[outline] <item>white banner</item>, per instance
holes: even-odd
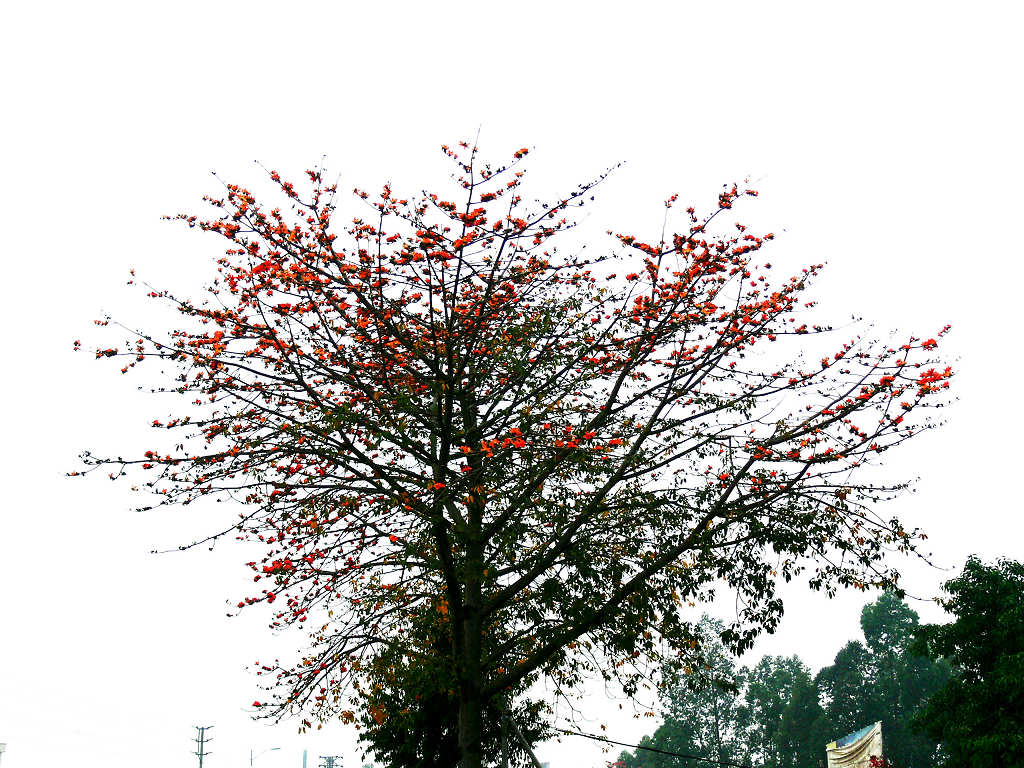
[[[877,722],[872,725],[831,743],[826,746],[828,768],[869,768],[871,756],[883,757],[883,748],[881,722]]]

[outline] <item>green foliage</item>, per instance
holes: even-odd
[[[459,761],[458,729],[459,703],[455,692],[458,684],[453,651],[447,629],[447,617],[435,608],[419,614],[412,626],[410,640],[420,651],[413,656],[393,647],[377,655],[369,672],[370,688],[363,691],[365,702],[360,719],[361,731],[359,739],[379,762],[392,768],[449,768]],[[510,766],[526,766],[530,761],[516,739],[502,729],[502,715],[507,710],[531,747],[549,734],[542,724],[543,705],[523,697],[511,708],[497,697],[485,702],[482,728],[483,764],[498,765],[507,745]],[[525,685],[505,694],[513,700]]]
[[[739,693],[742,678],[734,659],[723,642],[724,624],[705,616],[695,628],[694,640],[697,644],[697,662],[680,673],[667,673],[661,700],[666,719],[651,737],[645,737],[639,745],[677,753],[704,756],[723,761],[735,760],[740,751],[740,702]],[[708,762],[659,754],[639,748],[634,755],[624,751],[620,756],[624,768],[707,768]]]
[[[743,762],[758,765],[780,765],[782,756],[779,733],[784,711],[792,697],[794,685],[801,676],[809,677],[809,671],[804,663],[795,655],[787,658],[766,656],[746,675],[746,686],[741,707],[741,724],[745,746]]]
[[[699,626],[703,652],[710,663],[704,668],[705,678],[693,674],[689,684],[666,687],[664,706],[665,722],[641,745],[768,768],[818,768],[825,756],[824,745],[871,722],[882,720],[887,762],[898,768],[924,768],[931,765],[936,747],[936,738],[911,732],[910,721],[923,702],[949,679],[949,664],[917,655],[911,645],[920,623],[917,614],[893,593],[884,593],[877,601],[865,607],[860,618],[864,641],[852,640],[839,650],[833,663],[814,676],[798,657],[767,656],[751,669],[737,669],[733,657],[715,638],[722,625],[706,618]],[[709,764],[639,751],[620,755],[624,768],[664,768],[685,764],[706,768]],[[710,684],[715,680],[731,682],[732,686]]]
[[[873,666],[870,653],[862,642],[854,640],[844,645],[836,655],[832,665],[821,670],[816,677],[816,684],[825,704],[827,721],[832,731],[829,741],[858,729],[876,717],[877,709],[874,705],[871,675]]]
[[[932,766],[936,740],[912,733],[910,726],[911,719],[927,698],[936,692],[949,678],[948,664],[935,662],[914,652],[911,647],[914,636],[919,627],[919,617],[904,601],[888,592],[862,610],[861,624],[872,663],[870,674],[873,690],[872,700],[873,710],[863,724],[876,720],[882,720],[887,758],[897,766],[920,768]]]
[[[816,768],[823,756],[823,747],[831,738],[829,723],[819,701],[819,693],[809,672],[803,670],[795,676],[789,698],[784,707],[775,736],[781,768]]]
[[[931,765],[937,741],[911,732],[910,721],[916,711],[949,677],[948,665],[919,656],[910,648],[920,617],[893,593],[884,593],[878,600],[863,609],[860,621],[865,642],[851,641],[839,651],[833,664],[819,672],[816,683],[825,702],[825,723],[831,730],[826,742],[876,721],[882,721],[886,755],[890,763],[901,768],[923,768]]]
[[[1024,765],[1024,564],[1006,559],[988,566],[972,556],[967,562],[962,574],[944,585],[950,597],[945,604],[946,610],[957,617],[952,624],[922,626],[915,647],[934,658],[945,657],[952,662],[956,674],[929,701],[916,720],[917,727],[933,739],[941,740],[941,766],[1008,768]]]
[[[699,654],[695,666],[669,678],[670,685],[664,690],[663,701],[669,732],[665,734],[663,749],[705,756],[722,761],[734,760],[740,749],[740,712],[738,694],[742,681],[742,671],[737,670],[734,658],[722,640],[727,628],[719,621],[705,617],[696,627],[696,640]],[[683,761],[694,766],[707,765],[698,761]]]
[[[860,623],[867,647],[873,654],[880,655],[894,653],[899,654],[910,643],[919,624],[919,617],[904,601],[892,593],[886,592],[881,595],[877,601],[862,608]]]
[[[358,740],[366,743],[376,759],[391,768],[449,768],[457,764],[459,759],[458,732],[458,702],[453,692],[435,690],[425,694],[413,694],[398,685],[379,693],[375,698],[379,705],[390,708],[391,715],[378,721],[369,713],[360,720],[364,728]],[[504,733],[501,724],[501,704],[493,700],[485,703],[482,736],[484,765],[498,765],[507,746],[510,766],[529,766],[530,760],[511,733]],[[541,740],[547,732],[541,722],[542,707],[533,702],[518,705],[512,717],[531,746]]]

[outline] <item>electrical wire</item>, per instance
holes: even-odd
[[[621,746],[653,752],[669,756],[680,757],[702,761],[732,768],[754,768],[753,766],[727,761],[722,761],[691,754],[674,752],[646,746],[630,744],[610,739],[602,736],[576,731],[554,728],[555,730],[565,734],[579,736]]]

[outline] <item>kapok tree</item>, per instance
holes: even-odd
[[[635,692],[651,662],[687,665],[694,635],[690,608],[722,586],[736,591],[740,608],[722,637],[738,652],[775,627],[783,610],[774,585],[805,570],[813,589],[891,587],[898,579],[889,554],[914,551],[916,533],[876,512],[875,504],[903,486],[870,469],[881,454],[934,425],[926,410],[940,400],[952,371],[929,357],[938,341],[911,336],[893,344],[846,336],[808,363],[801,352],[822,328],[803,321],[812,304],[803,297],[821,265],[777,281],[760,253],[773,237],[737,230],[714,234],[749,190],[727,186],[708,216],[688,208],[680,232],[651,240],[617,233],[598,256],[556,250],[552,240],[571,228],[570,211],[587,203],[604,174],[546,205],[528,206],[521,198],[523,148],[499,167],[481,164],[476,147],[444,148],[456,168],[455,196],[427,193],[415,200],[356,192],[367,212],[334,231],[335,188],[313,169],[306,193],[270,172],[287,206],[267,208],[246,188],[228,184],[210,219],[175,217],[228,240],[203,301],[150,291],[181,311],[181,327],[162,334],[133,330],[125,347],[97,349],[97,357],[127,357],[123,371],[155,356],[180,374],[165,389],[182,394],[182,413],[152,425],[176,434],[136,459],[85,458],[116,476],[147,471],[156,506],[229,496],[240,510],[231,534],[265,544],[263,559],[249,563],[262,587],[238,602],[239,608],[267,606],[271,627],[310,626],[310,639],[296,663],[261,665],[272,684],[261,715],[354,719],[360,705],[378,722],[390,716],[372,690],[396,670],[438,680],[456,701],[461,766],[481,766],[483,712],[509,710],[532,681],[544,677],[564,692],[595,672]],[[435,622],[443,628],[443,655],[416,630]]]

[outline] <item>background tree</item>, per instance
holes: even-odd
[[[871,699],[874,719],[882,721],[887,761],[898,768],[926,768],[932,765],[936,741],[911,731],[911,720],[922,704],[949,679],[948,664],[939,663],[919,654],[911,647],[914,635],[919,626],[919,616],[899,596],[886,592],[876,601],[864,607],[861,617],[861,626],[870,655],[872,688]]]
[[[901,768],[931,765],[937,740],[910,731],[911,719],[921,706],[949,678],[948,663],[917,655],[910,645],[919,623],[918,615],[893,593],[885,593],[862,610],[861,623],[865,641],[851,640],[836,655],[834,663],[813,677],[799,657],[766,656],[752,669],[736,669],[732,658],[719,662],[740,685],[727,693],[731,705],[717,707],[729,713],[729,758],[748,765],[787,768],[817,768],[825,757],[825,744],[880,719],[883,723],[887,763]],[[717,759],[708,739],[698,740],[696,726],[717,708],[687,692],[688,688],[670,687],[663,709],[665,720],[647,743],[662,749]],[[657,758],[637,750],[636,754],[622,753],[629,766],[661,765]],[[716,626],[710,619],[701,625]]]
[[[837,652],[833,664],[820,670],[814,681],[823,700],[828,725],[833,733],[828,742],[852,732],[877,719],[879,711],[873,689],[871,654],[862,642],[852,639]]]
[[[820,695],[826,703],[825,726],[830,732],[823,744],[877,721],[882,721],[887,762],[900,768],[917,768],[931,765],[937,740],[912,733],[910,721],[921,706],[949,678],[948,666],[922,656],[911,647],[914,634],[919,625],[919,617],[901,598],[892,593],[884,593],[878,600],[864,607],[860,616],[864,642],[852,641],[837,653],[834,664],[820,671],[816,679]]]
[[[753,765],[777,767],[788,761],[783,755],[780,732],[784,712],[793,695],[794,686],[801,677],[809,677],[809,671],[806,666],[797,656],[785,657],[764,656],[751,670],[745,670],[745,683],[740,718],[743,730],[744,753],[743,762]]]
[[[692,668],[688,667],[670,677],[668,690],[663,693],[666,728],[669,732],[663,749],[708,757],[720,761],[734,761],[739,751],[739,691],[743,681],[742,672],[737,669],[734,657],[722,640],[727,628],[720,621],[706,617],[698,624],[695,640],[698,644],[699,653]],[[690,760],[695,767],[700,762]]]
[[[950,624],[921,626],[916,648],[935,658],[945,658],[952,662],[955,673],[945,686],[931,697],[916,720],[917,727],[941,745],[939,765],[993,768],[1024,765],[1024,563],[1001,559],[990,566],[973,557],[966,563],[962,574],[946,583],[945,588],[950,596],[943,607],[957,618]]]
[[[688,734],[675,731],[661,731],[663,725],[652,735],[645,735],[640,739],[638,747],[633,752],[627,751],[621,752],[616,762],[612,763],[611,768],[673,768],[684,759],[651,751],[647,748],[669,751],[670,748],[662,745],[671,744],[685,744],[690,743]],[[670,751],[678,751],[673,747]]]
[[[735,761],[741,757],[740,690],[743,679],[734,657],[722,641],[726,628],[722,622],[705,616],[697,625],[694,639],[700,651],[694,665],[679,671],[669,668],[660,694],[664,722],[641,745],[679,754],[693,755],[721,761]],[[707,768],[707,761],[675,757],[638,749],[631,754],[625,751],[620,756],[627,768],[672,768],[679,766]]]
[[[785,768],[818,768],[825,755],[824,747],[833,737],[830,725],[819,700],[819,694],[812,677],[807,671],[800,671],[795,675],[789,698],[785,703],[776,734],[776,738],[779,755],[779,765]]]
[[[480,163],[475,146],[444,149],[454,164],[458,202],[431,192],[412,202],[385,188],[341,234],[332,230],[335,190],[315,168],[306,194],[271,172],[285,208],[263,206],[247,188],[228,184],[210,219],[177,217],[229,242],[204,302],[150,290],[181,313],[183,326],[162,335],[131,329],[125,346],[97,348],[98,358],[126,358],[122,371],[155,357],[177,372],[162,390],[183,395],[184,411],[152,422],[176,435],[136,459],[85,457],[117,478],[143,471],[162,505],[225,497],[237,502],[240,516],[228,532],[263,544],[266,555],[250,564],[262,586],[238,605],[270,604],[271,626],[310,626],[310,642],[295,663],[262,665],[273,688],[258,708],[264,715],[356,719],[381,656],[410,659],[423,654],[409,630],[427,605],[442,607],[455,678],[460,760],[464,768],[481,766],[487,704],[542,675],[567,691],[589,674],[613,676],[631,693],[651,663],[690,661],[692,628],[687,608],[723,585],[739,593],[744,607],[724,638],[737,651],[777,624],[783,608],[774,587],[811,564],[813,588],[887,586],[897,578],[886,556],[914,550],[915,534],[873,507],[902,485],[857,478],[881,454],[933,425],[924,410],[948,384],[951,370],[929,358],[938,341],[908,336],[893,344],[846,336],[821,349],[813,366],[801,356],[814,332],[806,292],[820,267],[778,280],[758,255],[772,235],[713,232],[747,190],[727,186],[708,216],[690,209],[678,232],[645,238],[619,233],[601,255],[556,250],[550,240],[571,227],[567,212],[589,201],[598,178],[547,204],[528,207],[521,199],[523,149],[498,168]]]

